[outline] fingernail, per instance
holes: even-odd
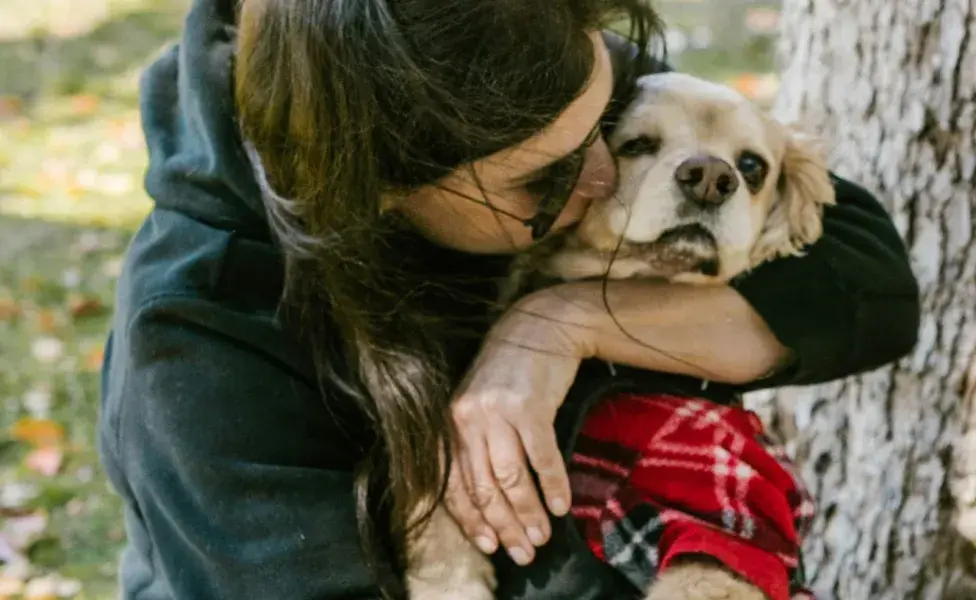
[[[525,550],[519,547],[511,548],[508,551],[508,552],[515,563],[521,566],[524,566],[530,563],[529,554]]]
[[[529,527],[526,531],[526,533],[531,542],[536,546],[542,546],[545,542],[545,538],[542,530],[537,527]]]
[[[550,507],[553,514],[557,516],[562,516],[566,514],[568,510],[567,504],[564,500],[560,499],[554,499],[551,503]]]
[[[491,538],[484,536],[478,536],[475,540],[476,545],[483,553],[488,554],[492,554],[496,550],[496,546],[495,542]]]

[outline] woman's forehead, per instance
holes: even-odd
[[[475,168],[481,178],[518,180],[544,168],[549,164],[571,153],[585,143],[609,103],[613,87],[612,63],[600,33],[591,34],[596,53],[593,72],[586,88],[551,125],[536,135],[518,145],[477,161]]]

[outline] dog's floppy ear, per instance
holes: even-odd
[[[782,256],[800,256],[803,248],[819,239],[822,233],[823,206],[835,204],[835,191],[828,172],[825,154],[818,140],[795,129],[790,129],[775,197],[769,213],[751,255],[752,266]]]

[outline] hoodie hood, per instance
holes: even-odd
[[[253,238],[268,239],[270,235],[263,203],[252,165],[242,143],[236,117],[233,88],[233,70],[235,46],[235,0],[196,0],[186,19],[182,41],[162,54],[144,73],[140,89],[142,124],[149,151],[149,164],[145,181],[146,189],[158,208],[176,211],[214,227],[229,230]]]

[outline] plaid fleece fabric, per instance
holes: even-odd
[[[646,591],[659,571],[683,554],[708,554],[764,591],[771,600],[813,600],[812,592],[804,588],[799,553],[815,509],[811,499],[782,448],[771,441],[757,415],[738,406],[724,406],[702,399],[659,395],[624,393],[603,399],[586,417],[570,465],[574,517],[594,554],[620,571],[638,588]]]

